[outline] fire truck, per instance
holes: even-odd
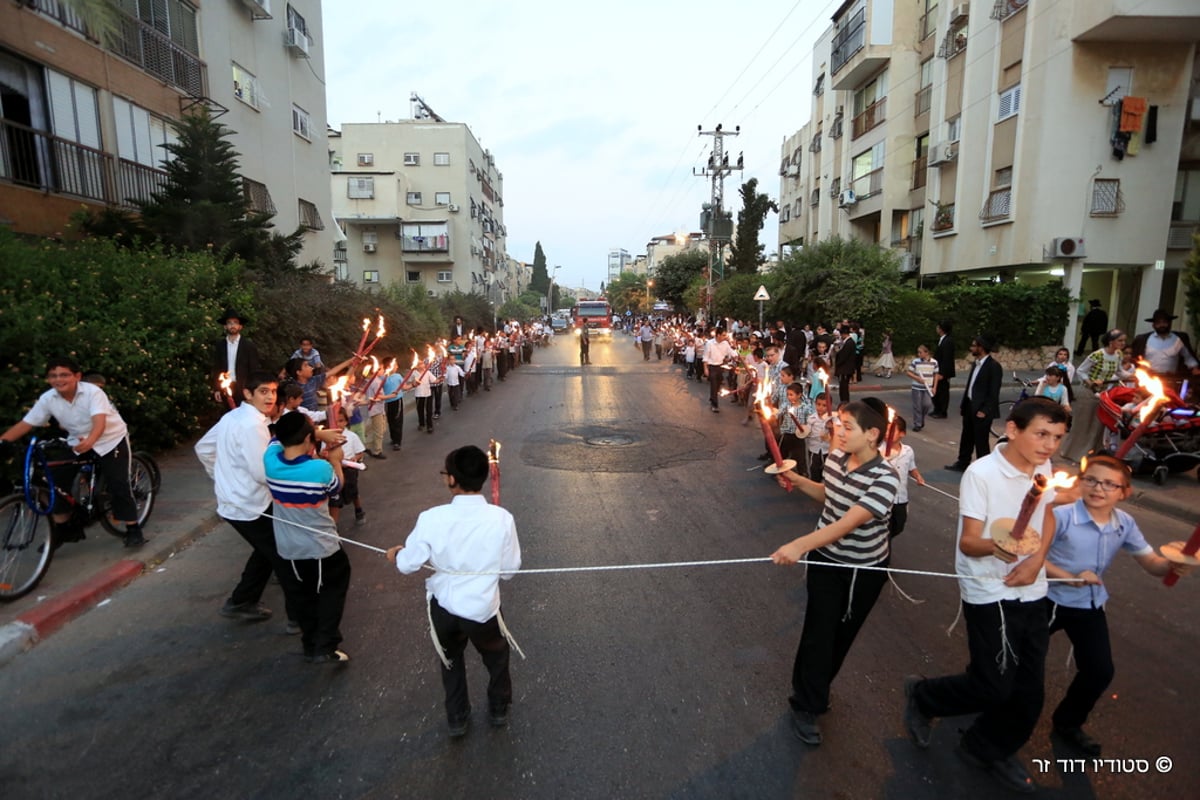
[[[579,335],[582,328],[586,325],[590,336],[611,336],[613,331],[612,312],[610,305],[606,299],[581,300],[571,309],[574,335]]]

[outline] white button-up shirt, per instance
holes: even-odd
[[[268,426],[268,418],[247,401],[229,412],[196,443],[194,450],[209,476],[213,478],[219,516],[228,520],[251,521],[259,518],[273,502],[266,480],[263,458],[271,438]]]
[[[93,417],[101,415],[105,417],[104,431],[92,447],[95,452],[102,456],[113,450],[127,435],[127,426],[102,389],[93,384],[81,381],[77,385],[74,397],[69,403],[54,388],[43,393],[22,420],[35,428],[46,425],[52,415],[68,434],[68,442],[73,448],[92,433]]]

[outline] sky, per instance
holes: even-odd
[[[328,122],[335,130],[347,123],[411,118],[409,95],[415,91],[443,119],[467,124],[479,142],[492,152],[503,175],[508,255],[531,262],[538,240],[561,285],[597,289],[606,278],[608,252],[617,247],[639,256],[651,237],[698,229],[701,204],[710,201],[711,180],[692,173],[705,167],[713,137],[698,135],[697,126],[742,131],[723,140],[732,165],[742,151],[745,169],[725,177],[725,208],[736,213],[741,206],[739,186],[755,176],[759,191],[778,198],[781,142],[808,121],[812,96],[812,44],[825,29],[841,0],[743,0],[739,3],[690,0],[612,0],[595,6],[540,0],[416,4],[382,0],[327,1],[322,5]],[[771,253],[777,244],[777,215],[769,214],[760,239]]]

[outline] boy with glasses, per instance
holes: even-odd
[[[1114,671],[1105,607],[1109,594],[1101,578],[1120,549],[1128,552],[1148,574],[1161,578],[1171,572],[1184,576],[1192,567],[1173,563],[1154,552],[1131,515],[1115,507],[1131,495],[1130,470],[1125,463],[1109,455],[1089,456],[1081,481],[1082,494],[1077,502],[1054,509],[1053,541],[1047,557],[1046,571],[1049,578],[1072,579],[1071,583],[1050,583],[1046,602],[1051,621],[1050,633],[1064,629],[1073,646],[1077,673],[1052,716],[1054,735],[1086,756],[1099,757],[1101,744],[1081,729],[1093,708],[1112,680]]]

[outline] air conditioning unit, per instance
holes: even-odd
[[[430,289],[428,290],[427,291],[427,296],[430,297],[434,297],[436,296],[436,292],[434,290]]]
[[[943,143],[931,146],[928,151],[927,164],[930,166],[934,166],[952,161],[957,157],[957,147],[955,143]]]
[[[242,3],[251,10],[251,15],[252,19],[271,19],[270,8],[270,0],[242,0]]]
[[[456,204],[448,204],[448,210],[453,213],[456,213],[460,211],[460,206]]]
[[[375,253],[378,246],[374,243],[363,243],[363,251],[366,253]]]
[[[304,32],[296,28],[288,28],[284,34],[284,42],[286,47],[292,50],[294,54],[307,58],[309,54],[310,43],[309,38]]]
[[[956,23],[969,17],[969,3],[962,3],[953,7],[950,16],[950,24],[953,25]]]
[[[1083,237],[1060,237],[1054,239],[1052,245],[1053,256],[1056,258],[1064,258],[1071,259],[1082,258],[1086,256]]]
[[[480,249],[476,246],[472,246],[471,249],[471,255],[476,256],[480,255]]]
[[[369,153],[358,154],[357,162],[359,166],[373,166],[374,163],[373,154]]]
[[[913,253],[909,252],[900,253],[900,262],[899,266],[900,272],[905,274],[913,272],[916,268],[915,257]]]
[[[856,204],[857,200],[856,193],[852,190],[843,190],[839,196],[839,207],[843,208],[852,206]]]
[[[790,177],[799,177],[799,165],[792,164],[788,166],[786,174]]]

